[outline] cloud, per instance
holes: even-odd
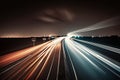
[[[74,20],[74,14],[70,11],[67,9],[61,8],[57,8],[55,9],[46,9],[40,12],[40,13],[37,18],[42,21],[45,22],[53,23],[60,22],[70,22]]]
[[[53,18],[52,18],[45,16],[41,16],[40,19],[41,20],[45,22],[52,22],[52,23],[57,21]]]

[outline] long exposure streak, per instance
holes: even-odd
[[[99,47],[100,49],[104,49],[110,51],[108,52],[113,52],[119,55],[119,49],[105,45],[88,41],[78,39],[67,37],[61,37],[55,39],[36,46],[8,54],[0,57],[0,69],[1,67],[0,76],[2,78],[1,80],[25,80],[62,80],[88,80],[86,79],[95,80],[116,80],[120,78],[120,63],[117,61],[103,54],[100,54],[102,53],[93,49],[95,48],[91,48],[80,43],[84,43],[88,45],[92,45],[95,47]],[[61,75],[63,76],[64,73],[64,77],[61,77]]]

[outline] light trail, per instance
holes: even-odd
[[[58,38],[58,39],[56,39],[55,41],[53,41],[54,47],[52,48],[51,51],[49,52],[49,54],[43,66],[43,65],[36,78],[35,78],[35,80],[38,80],[39,77],[45,68],[45,66],[47,65],[48,61],[53,51],[53,50],[57,44],[58,45],[57,47],[60,48],[60,46],[59,46],[62,39],[64,38]],[[59,55],[60,53],[58,54]],[[58,68],[57,71],[58,71]],[[59,43],[59,44],[58,44]],[[59,61],[58,61],[59,62]],[[58,64],[59,64],[59,63]],[[57,75],[58,76],[58,75]],[[56,78],[57,79],[57,78]]]
[[[58,48],[59,48],[58,59],[57,72],[56,80],[58,80],[59,70],[60,63],[60,59],[61,47],[60,48],[61,45],[59,43]]]
[[[80,35],[80,33],[85,32],[96,30],[104,28],[107,28],[113,26],[120,25],[120,16],[116,16],[118,17],[111,18],[100,22],[93,25],[89,26],[85,28],[80,29],[75,31],[70,32],[66,35],[69,36]]]
[[[101,44],[88,41],[75,39],[75,40],[85,43],[99,47],[113,52],[120,54],[120,49],[113,47]]]
[[[49,80],[49,78],[53,65],[53,64],[55,57],[55,52],[53,56],[53,57],[50,68],[47,76],[46,80]]]
[[[120,67],[115,64],[109,60],[108,60],[102,56],[101,55],[103,54],[99,55],[100,53],[97,52],[92,50],[91,49],[86,47],[82,45],[77,43],[78,42],[75,42],[77,47],[79,45],[80,48],[78,49],[82,50],[83,49],[84,50],[88,52],[102,61],[115,69],[120,72]],[[81,47],[82,49],[80,49]]]
[[[45,56],[45,52],[47,54],[46,50],[47,51],[49,51],[50,49],[50,44],[49,44],[44,47],[43,48],[44,50],[39,54],[35,57],[37,57],[35,61],[34,59],[34,63],[32,60],[33,63],[27,65],[30,65],[26,68],[25,72],[27,72],[29,69],[30,71],[30,67],[31,69],[34,65],[35,66],[34,68],[34,69],[32,69],[31,75],[30,73],[29,76],[30,78],[30,74],[31,76],[35,70],[35,68],[36,67],[37,68],[35,65],[36,62],[36,65],[38,61],[41,63],[43,59],[43,56]],[[44,49],[44,48],[45,48],[46,49]],[[49,50],[47,50],[47,49],[48,49]],[[42,58],[41,59],[41,57],[42,57]]]
[[[21,50],[16,52],[10,53],[6,55],[2,56],[0,56],[0,66],[5,66],[20,59],[30,54],[41,47],[49,43],[50,42],[48,42],[44,43],[44,44],[33,47]]]
[[[70,44],[70,47],[71,45],[73,49],[74,47],[75,51],[76,51],[83,57],[90,63],[99,70],[103,72],[105,71],[103,71],[94,63],[84,54],[83,53],[82,51],[84,50],[80,51],[81,50],[79,46],[75,45],[75,46],[72,46],[72,43],[74,45],[76,43],[73,43],[73,42],[69,40],[69,42],[72,42],[68,44]]]
[[[92,42],[82,40],[78,40],[73,38],[67,37],[62,37],[49,41],[40,45],[25,49],[24,50],[20,50],[21,53],[20,54],[22,55],[16,56],[14,56],[15,54],[18,55],[20,51],[15,52],[8,54],[11,56],[5,55],[1,56],[0,59],[2,60],[0,66],[0,74],[1,80],[44,80],[87,80],[119,80],[120,76],[120,63],[102,54],[100,53],[102,52],[98,52],[92,48],[87,47],[83,44],[81,44],[81,42],[85,43],[89,45],[93,45],[96,47],[98,47],[106,49],[110,52],[117,49],[111,48],[109,48],[109,46],[99,44]],[[8,56],[9,58],[10,59],[5,59],[8,58],[3,56]],[[11,61],[10,63],[6,63],[9,61]],[[114,50],[109,50],[109,49],[113,49]],[[28,49],[29,50],[31,51],[28,52]],[[23,54],[21,54],[23,53],[25,53],[25,55]],[[17,59],[16,57],[17,57],[19,58]],[[26,52],[27,49],[27,53]]]
[[[40,52],[40,50],[37,51],[36,53],[34,53],[34,55],[30,55],[30,56],[33,56],[32,59],[29,59],[29,61],[27,60],[23,62],[12,69],[11,69],[11,71],[8,72],[14,71],[13,73],[9,73],[8,77],[11,77],[12,78],[12,76],[14,77],[15,75],[17,75],[17,73],[18,73],[23,70],[24,68],[26,68],[28,65],[31,65],[25,70],[26,71],[27,69],[30,68],[32,65],[35,64],[36,61],[38,60],[39,58],[37,59],[36,58],[33,58],[35,54],[35,55]],[[13,76],[13,73],[14,73],[14,76]],[[14,69],[16,69],[15,71]],[[16,73],[16,71],[18,72]],[[7,78],[6,76],[5,78]],[[9,76],[12,75],[12,76]],[[31,63],[33,63],[31,64]],[[22,65],[20,66],[20,65]],[[46,44],[45,44],[46,45]],[[48,45],[49,45],[49,44]],[[35,59],[36,59],[36,60]],[[19,67],[18,67],[19,66]],[[22,68],[21,67],[22,67]]]
[[[72,60],[69,54],[68,55],[68,56],[70,60],[72,67],[74,73],[75,79],[76,80],[78,80],[75,68]],[[67,51],[68,53],[68,50]]]
[[[45,64],[48,60],[47,59],[49,58],[50,54],[47,53],[51,52],[54,48],[54,46],[51,46],[51,48],[47,50],[46,54],[41,58],[38,59],[40,59],[37,65],[35,65],[35,66],[32,70],[32,71],[25,80],[28,80],[33,74],[40,64],[47,55],[49,56],[47,58]],[[44,67],[44,64],[41,70],[38,74],[38,75],[35,80],[37,80],[37,79],[40,75]]]
[[[78,46],[71,41],[70,39],[66,39],[66,41],[65,41],[68,46],[68,48],[70,50],[70,52],[72,52],[72,55],[76,56],[76,58],[81,58],[81,60],[78,59],[78,61],[81,61],[82,62],[82,65],[88,64],[87,63],[85,63],[85,61],[89,62],[92,65],[95,67],[95,70],[97,67],[98,71],[103,72],[104,73],[104,71],[101,70],[95,63],[92,62],[84,53],[79,50],[79,47],[75,47]],[[80,57],[79,57],[80,54]],[[74,63],[75,64],[75,63]],[[74,65],[75,66],[75,65]],[[87,65],[86,65],[87,66]],[[76,70],[77,71],[77,70]],[[78,75],[78,74],[77,75]]]
[[[120,72],[120,67],[109,60],[107,60],[108,58],[107,59],[103,57],[102,53],[101,55],[98,54],[101,54],[97,52],[92,50],[91,49],[84,46],[75,42],[77,47],[79,44],[80,46],[79,47],[83,49],[84,50],[85,50],[91,54],[99,59],[113,68]]]
[[[20,64],[24,61],[30,57],[32,56],[27,56],[29,57],[25,58],[14,65],[13,65],[0,73],[0,75],[6,72],[7,71],[8,71],[16,66]]]
[[[68,55],[70,56],[72,61],[73,61],[73,65],[76,72],[76,75],[80,75],[82,76],[78,76],[78,80],[80,79],[84,80],[89,79],[95,80],[98,79],[102,80],[106,79],[113,80],[114,78],[118,78],[116,79],[120,78],[120,63],[117,62],[106,56],[102,55],[102,54],[91,49],[81,44],[76,41],[73,41],[75,40],[68,37],[66,37],[65,40],[65,46],[66,48],[64,49],[68,49],[65,51],[70,54]],[[87,77],[88,78],[84,77],[87,73]],[[83,74],[79,73],[82,71],[83,71]],[[114,73],[114,76],[117,76],[115,77],[113,77],[113,76]],[[110,77],[105,77],[108,76]]]
[[[51,48],[53,49],[50,49],[48,56],[46,59],[46,60],[41,69],[37,75],[38,76],[34,79],[37,80],[38,80],[39,77],[45,68],[45,67],[47,64],[52,52],[56,45],[55,45]]]
[[[1,56],[0,59],[0,66],[2,70],[2,72],[0,72],[0,76],[2,77],[2,80],[9,79],[13,79],[17,80],[21,79],[26,80],[30,79],[29,80],[33,79],[38,80],[42,77],[41,74],[44,75],[42,74],[49,63],[48,63],[51,58],[52,60],[52,57],[57,57],[52,55],[53,54],[59,56],[59,59],[57,65],[58,63],[57,70],[57,75],[59,72],[59,63],[61,51],[60,49],[61,45],[60,46],[62,39],[63,41],[63,36],[62,38],[58,38],[54,40],[46,42],[47,43],[40,44],[40,45],[25,49],[15,52],[5,55]],[[53,52],[54,49],[55,51],[55,49],[60,52],[58,54]],[[54,60],[55,59],[53,59],[52,64]],[[38,73],[38,69],[40,70]],[[58,77],[58,76],[59,75],[55,76]],[[40,67],[41,65],[41,69]],[[22,75],[21,73],[22,71]]]
[[[32,66],[35,64],[35,61],[37,61],[39,58],[35,60],[35,58],[34,58],[36,55],[38,55],[39,52],[41,52],[41,54],[50,46],[50,44],[44,44],[44,47],[41,48],[40,50],[37,50],[37,52],[34,53],[34,54],[33,53],[26,57],[25,59],[22,60],[23,60],[17,63],[15,65],[13,65],[9,68],[7,70],[1,72],[1,74],[9,70],[11,70],[11,71],[9,71],[10,72],[12,71],[13,73],[9,73],[9,75],[7,75],[5,78],[7,78],[7,76],[10,76],[11,77],[10,75],[12,75],[13,76],[12,74],[14,73],[16,73],[14,74],[15,77],[15,74],[19,73],[21,71],[26,67],[28,68],[25,71],[27,71]],[[20,65],[24,67],[21,68],[21,67],[18,68],[18,66],[20,66]],[[41,50],[46,49],[44,51]],[[29,67],[26,66],[31,65]],[[32,58],[31,60],[30,58]],[[25,64],[23,64],[24,62]],[[43,44],[41,45],[42,46]],[[13,70],[16,69],[16,70]],[[31,57],[29,58],[29,57]],[[48,43],[48,42],[47,42]],[[41,51],[42,51],[42,52]],[[40,54],[39,54],[40,55]],[[29,60],[29,61],[28,60]],[[26,63],[25,62],[26,62]],[[32,62],[33,62],[33,63]],[[32,63],[32,64],[31,63]],[[24,66],[23,65],[24,65]],[[14,71],[14,72],[13,71]],[[17,72],[16,72],[17,71]]]

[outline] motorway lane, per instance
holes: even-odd
[[[36,51],[38,51],[38,49],[39,49],[43,46],[49,43],[50,42],[45,42],[47,43],[43,43],[43,44],[32,47],[28,48],[18,51],[4,55],[5,56],[0,56],[0,66],[5,66],[18,60],[29,55],[30,55]]]
[[[29,48],[15,52],[0,57],[0,80],[43,80],[119,80],[120,76],[120,63],[112,59],[105,55],[101,54],[101,52],[97,52],[92,48],[80,43],[80,42],[67,37],[61,37],[54,40]],[[86,43],[87,44],[89,45],[90,44]]]
[[[60,79],[59,75],[62,74],[61,72],[65,73],[64,71],[60,69],[60,64],[63,64],[59,61],[61,60],[62,62],[61,57],[62,52],[61,49],[61,41],[64,39],[62,38],[58,38],[52,41],[47,42],[40,45],[22,50],[8,54],[0,57],[0,76],[1,80],[14,80],[12,79],[17,80],[47,80],[45,79],[50,80],[56,80]],[[61,71],[60,74],[59,74],[59,70]]]
[[[119,80],[120,78],[120,63],[106,56],[101,54],[100,52],[96,52],[95,50],[85,46],[82,44],[72,39],[68,38],[67,37],[64,41],[64,45],[66,56],[68,56],[67,61],[70,64],[71,62],[71,65],[68,66],[69,70],[69,74],[71,75],[75,75],[71,78],[75,77],[74,78],[74,80],[89,80],[87,79],[92,80]],[[73,79],[69,79],[72,80],[73,80]]]
[[[118,48],[113,47],[101,44],[88,41],[76,39],[72,39],[75,41],[81,44],[94,50],[99,52],[104,55],[115,60],[116,61],[120,62],[120,49]]]

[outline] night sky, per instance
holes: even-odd
[[[14,0],[8,0],[10,1],[5,1],[0,3],[0,8],[1,6],[0,13],[0,37],[29,37],[34,36],[53,35],[63,35],[68,33],[69,32],[83,28],[84,28],[99,22],[113,17],[120,16],[120,6],[118,1],[116,0],[111,1],[109,0],[91,0],[87,1],[83,0],[83,1],[67,0],[58,0],[52,1],[54,0],[44,1],[40,0],[35,2],[30,1],[18,0],[12,1]],[[118,26],[113,26],[108,28],[94,31],[90,32],[86,32],[85,35],[120,35],[120,25],[116,25]]]

